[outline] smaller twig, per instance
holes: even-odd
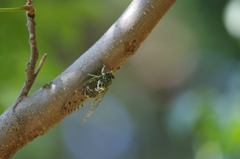
[[[34,76],[37,76],[44,63],[47,56],[47,54],[45,53],[40,61],[39,65],[37,69],[34,74],[36,75]]]
[[[30,60],[27,64],[27,67],[25,71],[26,75],[26,79],[27,78],[25,82],[17,99],[14,104],[13,109],[14,111],[19,102],[20,102],[26,97],[36,78],[45,60],[47,55],[45,53],[43,56],[36,71],[35,70],[36,65],[38,58],[38,54],[37,43],[36,39],[35,28],[36,24],[34,20],[35,14],[35,9],[32,4],[33,2],[32,0],[28,0],[27,4],[23,7],[27,9],[26,15],[27,17],[27,26],[30,34],[29,41],[31,51],[31,55]]]
[[[13,12],[17,11],[26,10],[25,6],[21,7],[11,8],[0,8],[0,12]]]
[[[9,12],[22,11],[23,10],[28,11],[32,9],[32,6],[28,5],[33,3],[32,2],[28,1],[27,5],[25,5],[21,7],[7,8],[0,8],[0,12]]]

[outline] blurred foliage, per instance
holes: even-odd
[[[103,101],[87,122],[81,127],[80,123],[87,109],[75,112],[46,134],[30,143],[17,153],[13,158],[17,159],[24,158],[67,158],[71,159],[82,158],[91,158],[118,159],[122,158],[155,159],[163,158],[172,159],[240,159],[240,92],[240,67],[239,63],[240,39],[229,34],[230,30],[225,28],[224,19],[229,0],[214,0],[210,1],[204,0],[182,0],[176,2],[138,51],[116,74],[116,78]],[[63,71],[103,35],[106,30],[114,23],[131,1],[87,0],[71,0],[67,1],[59,0],[36,0],[34,4],[36,9],[37,39],[40,56],[47,52],[48,57],[31,91],[33,92],[52,80]],[[24,72],[29,56],[28,32],[26,26],[26,19],[24,12],[0,13],[0,68],[0,113],[8,108],[15,100],[25,79]],[[0,7],[15,7],[24,5],[26,0],[0,0]]]

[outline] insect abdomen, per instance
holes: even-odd
[[[89,98],[94,98],[98,96],[99,94],[99,93],[95,88],[91,88],[88,86],[86,86],[85,91],[86,92],[84,92],[86,97]]]

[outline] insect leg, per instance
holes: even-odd
[[[106,66],[103,64],[102,71],[101,69],[101,74],[103,74]]]
[[[88,74],[90,76],[94,77],[98,77],[98,75]]]

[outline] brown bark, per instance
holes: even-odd
[[[152,30],[171,6],[176,0],[134,0],[125,11],[122,15],[98,41],[61,74],[50,83],[44,86],[34,93],[20,101],[16,107],[15,111],[13,111],[13,105],[6,110],[0,117],[0,158],[5,159],[10,158],[20,149],[29,142],[43,134],[67,116],[67,114],[62,114],[61,112],[63,105],[67,102],[78,102],[80,106],[84,100],[84,99],[81,91],[76,92],[81,85],[89,78],[88,73],[95,74],[99,73],[104,63],[106,66],[106,72],[111,70],[114,72],[120,68],[136,51]],[[73,101],[68,101],[74,93],[77,94]],[[113,82],[121,82],[116,80]]]

